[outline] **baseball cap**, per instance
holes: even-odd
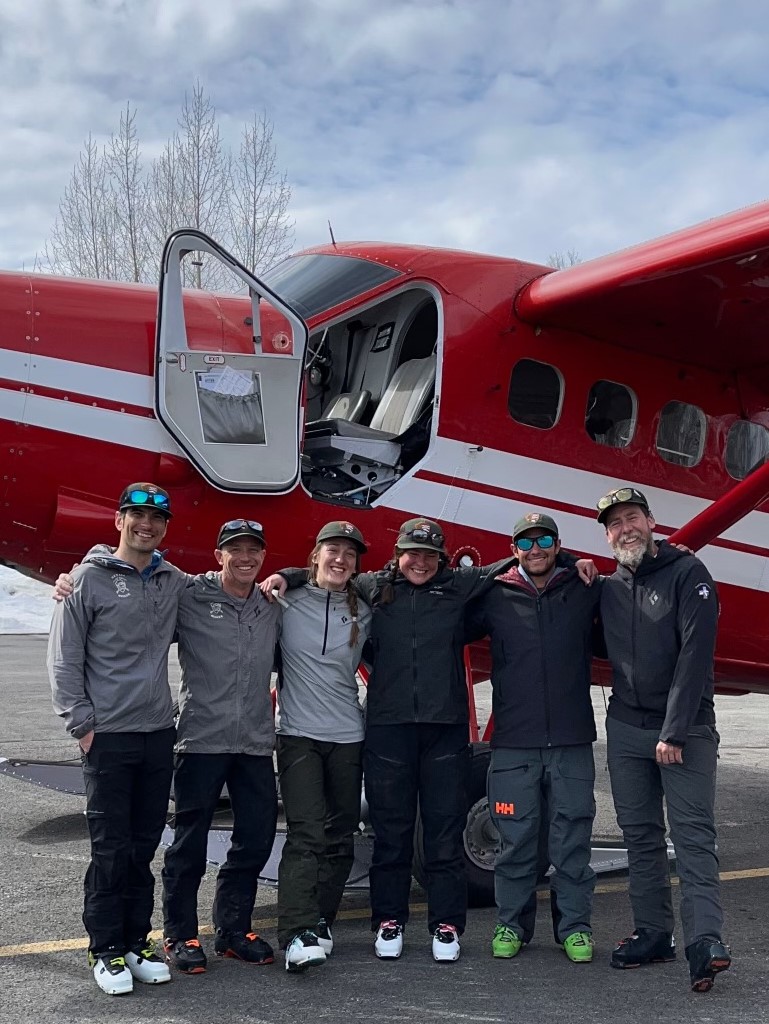
[[[362,534],[359,529],[349,522],[345,521],[333,521],[324,525],[319,532],[316,538],[316,543],[337,539],[347,540],[356,546],[360,554],[364,554],[368,550]]]
[[[540,528],[558,538],[559,534],[558,528],[553,518],[546,514],[537,512],[530,512],[517,521],[514,527],[512,538],[513,542],[524,533],[530,529]]]
[[[264,536],[262,525],[258,522],[252,520],[240,519],[235,519],[224,523],[220,529],[217,542],[217,549],[221,549],[223,545],[237,538],[244,537],[250,537],[256,539],[266,548],[266,540]]]
[[[401,525],[396,543],[397,548],[404,550],[410,550],[421,549],[446,554],[444,536],[441,527],[434,522],[419,518],[415,518],[407,521]]]
[[[647,515],[651,515],[649,504],[644,494],[632,486],[623,486],[611,490],[598,501],[597,506],[598,512],[597,519],[599,523],[604,523],[609,510],[615,505],[628,503],[641,505],[645,510]]]
[[[154,484],[146,482],[138,482],[127,486],[121,494],[119,501],[119,511],[124,511],[131,508],[141,508],[149,506],[160,512],[169,520],[172,516],[169,495],[164,489]]]

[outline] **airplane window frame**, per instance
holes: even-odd
[[[631,443],[635,435],[638,419],[638,399],[634,390],[621,382],[603,378],[594,381],[589,390],[585,411],[585,430],[588,436],[595,444],[613,449],[624,449]],[[588,429],[589,417],[594,411],[597,398],[592,401],[594,389],[601,384],[609,385],[621,390],[630,398],[630,416],[612,422],[610,428],[602,435],[608,437],[613,436],[614,440],[599,440],[597,436]],[[629,423],[627,435],[616,433],[621,423]]]
[[[659,457],[668,464],[688,469],[697,466],[701,461],[703,457],[708,427],[708,420],[704,411],[694,404],[678,400],[670,400],[661,408],[655,434],[655,449]],[[666,412],[674,408],[681,410],[691,410],[695,413],[699,426],[698,446],[695,454],[660,445],[660,434],[666,419]],[[684,447],[679,442],[679,448]],[[680,437],[680,428],[677,429]]]
[[[560,370],[552,364],[526,356],[517,360],[511,369],[507,400],[508,413],[515,422],[521,425],[544,431],[553,429],[559,422],[564,403],[565,387],[564,377]],[[552,416],[552,422],[546,425],[522,419],[514,413],[512,406],[512,395],[514,379],[516,371],[524,362],[544,368],[553,372],[558,383],[558,396],[556,408]]]
[[[724,447],[723,458],[724,467],[731,478],[737,480],[743,480],[763,464],[769,457],[769,429],[765,426],[752,420],[737,419],[730,425]],[[730,465],[730,448],[736,430],[747,428],[756,428],[756,432],[764,432],[766,452],[762,458],[746,469],[739,476]],[[740,441],[740,447],[744,447],[744,442]]]

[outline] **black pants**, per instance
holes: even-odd
[[[166,853],[162,875],[164,890],[164,933],[167,938],[187,940],[198,935],[197,899],[200,882],[205,872],[209,829],[218,800],[226,782],[232,807],[233,825],[231,843],[225,862],[218,872],[213,910],[213,925],[226,932],[248,933],[252,930],[251,919],[260,874],[270,855],[274,841],[277,818],[277,798],[272,757],[241,754],[177,754],[174,773],[174,840]]]
[[[321,916],[330,924],[335,919],[354,858],[354,833],[359,826],[361,813],[362,743],[337,743],[279,734],[277,738],[277,756],[282,798],[287,822],[287,836],[279,868],[278,911],[278,936],[281,947],[285,947],[296,932],[314,929]]]
[[[88,754],[82,756],[86,798],[86,813],[91,843],[91,860],[85,876],[83,921],[89,937],[89,950],[95,954],[117,951],[121,953],[143,942],[150,931],[154,897],[154,877],[150,868],[166,821],[172,771],[175,730],[171,728],[151,733],[96,733]]]
[[[364,780],[371,821],[375,836],[370,877],[370,891],[373,931],[385,920],[407,921],[415,822],[418,803],[423,827],[428,909],[428,927],[431,932],[441,923],[454,925],[461,934],[466,923],[467,891],[463,851],[463,834],[467,817],[467,776],[469,764],[468,730],[466,725],[420,724],[368,725],[364,750]]]

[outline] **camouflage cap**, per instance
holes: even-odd
[[[423,518],[415,518],[407,521],[401,525],[396,543],[397,547],[402,550],[420,550],[435,551],[441,554],[446,554],[444,534],[441,527],[436,523]]]
[[[360,554],[365,554],[368,550],[361,531],[351,523],[346,521],[333,521],[324,525],[319,532],[316,538],[316,543],[337,539],[346,540],[356,546]]]
[[[539,528],[551,534],[557,539],[559,536],[558,528],[553,518],[546,514],[537,512],[529,512],[516,522],[512,536],[513,543],[520,536],[531,529]]]

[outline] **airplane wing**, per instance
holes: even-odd
[[[519,318],[533,325],[566,329],[624,347],[722,371],[751,371],[753,383],[769,391],[769,202],[765,202],[625,250],[540,277],[525,287],[515,301]],[[752,376],[762,367],[765,373]]]

